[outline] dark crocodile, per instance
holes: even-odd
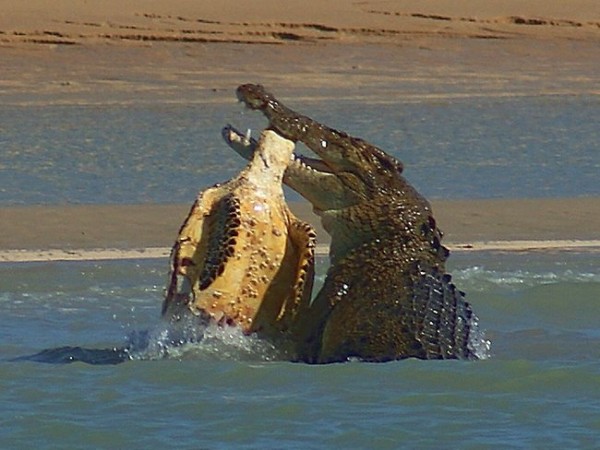
[[[260,85],[246,84],[237,89],[238,98],[250,109],[261,111],[269,120],[269,128],[286,138],[304,144],[318,155],[320,160],[297,155],[285,172],[284,182],[308,200],[321,218],[325,229],[331,236],[330,265],[324,285],[312,302],[304,323],[297,329],[300,343],[300,360],[311,363],[328,363],[356,358],[367,361],[385,361],[413,357],[424,359],[476,359],[486,357],[489,345],[478,328],[478,321],[463,293],[453,283],[444,266],[450,252],[441,243],[442,233],[436,225],[429,202],[402,177],[402,163],[368,142],[327,127],[286,107]],[[230,146],[247,159],[251,157],[256,143],[228,126],[222,133]]]

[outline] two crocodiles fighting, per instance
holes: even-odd
[[[403,165],[382,150],[362,140],[327,127],[286,107],[260,85],[246,84],[237,89],[238,98],[250,109],[261,111],[270,122],[258,142],[228,126],[223,131],[224,140],[250,163],[236,178],[203,191],[195,202],[180,231],[171,255],[170,280],[163,306],[163,318],[173,323],[192,316],[202,324],[215,322],[223,326],[239,326],[246,334],[255,333],[283,351],[290,360],[312,363],[330,363],[355,359],[378,362],[413,357],[424,359],[475,359],[485,356],[481,349],[486,345],[470,305],[445,271],[445,262],[450,252],[441,244],[442,232],[437,228],[429,203],[402,176]],[[294,217],[285,203],[282,181],[309,201],[331,239],[330,264],[324,284],[315,298],[311,300],[314,272],[315,231],[310,225]],[[296,142],[302,142],[320,158],[314,159],[293,153]]]
[[[402,176],[402,163],[365,141],[327,127],[288,108],[259,85],[246,84],[237,89],[238,98],[250,109],[261,111],[270,123],[257,142],[228,125],[222,135],[231,148],[251,162],[234,179],[201,192],[184,222],[171,252],[169,280],[162,310],[163,321],[175,337],[166,339],[169,346],[202,340],[207,326],[236,327],[269,343],[287,360],[310,363],[328,363],[352,360],[379,362],[413,357],[423,359],[476,359],[488,357],[489,343],[478,328],[477,317],[444,268],[450,252],[441,244],[442,232],[437,228],[429,203]],[[328,269],[324,285],[312,299],[316,234],[311,225],[295,218],[284,201],[283,182],[309,201],[331,239]],[[149,345],[143,332],[142,343],[107,349],[62,347],[15,359],[64,364],[79,361],[95,364],[117,364],[131,358],[133,353]],[[320,158],[311,158],[294,153],[295,142],[302,142]]]

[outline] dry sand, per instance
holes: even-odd
[[[313,96],[319,98],[349,96],[392,101],[414,99],[414,88],[419,88],[418,99],[426,93],[431,96],[565,94],[600,95],[600,3],[596,0],[506,0],[499,2],[480,0],[364,1],[338,0],[334,2],[256,0],[251,2],[194,0],[104,0],[100,2],[77,0],[0,0],[0,58],[1,62],[0,97],[1,104],[59,103],[202,102],[231,101],[234,88],[244,82],[261,82],[282,96]]]
[[[596,0],[509,0],[494,2],[487,0],[356,1],[340,0],[334,2],[257,0],[252,2],[193,0],[105,0],[101,2],[78,0],[0,0],[0,101],[4,105],[63,104],[232,102],[234,87],[243,82],[262,82],[283,97],[326,99],[344,96],[387,102],[407,102],[428,97],[544,95],[600,96],[600,3]],[[165,256],[189,205],[135,205],[131,206],[65,206],[9,207],[0,209],[0,261],[141,256]],[[434,202],[434,212],[450,246],[457,249],[597,248],[600,235],[600,198],[581,199],[513,200]],[[317,222],[302,204],[294,206],[302,216]]]
[[[0,23],[4,43],[21,43],[71,45],[121,41],[210,43],[281,44],[290,42],[355,42],[396,43],[400,40],[433,37],[449,38],[502,39],[534,36],[538,38],[596,39],[600,22],[600,6],[596,0],[504,0],[500,2],[485,0],[407,0],[371,1],[337,0],[333,2],[314,0],[295,1],[263,0],[244,2],[237,0],[128,0],[105,0],[98,2],[79,0],[2,0]]]

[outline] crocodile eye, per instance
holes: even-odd
[[[374,164],[378,166],[383,169],[391,175],[394,174],[398,174],[402,173],[403,169],[402,164],[398,161],[386,155],[382,155],[375,153],[372,154]]]
[[[395,161],[393,162],[387,159],[386,159],[382,161],[384,167],[388,170],[392,172],[401,173],[402,171],[402,166],[396,163]]]
[[[429,226],[431,230],[435,230],[436,228],[436,222],[433,216],[429,215],[431,216],[428,216],[428,220]]]

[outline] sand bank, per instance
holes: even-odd
[[[477,0],[371,1],[340,0],[333,2],[306,0],[302,2],[259,0],[253,2],[197,0],[130,1],[106,0],[99,2],[86,2],[79,0],[29,0],[25,2],[2,0],[0,4],[3,14],[0,20],[3,42],[7,44],[43,44],[72,45],[124,42],[159,42],[264,44],[354,42],[396,43],[400,40],[422,39],[427,37],[489,39],[507,39],[512,37],[529,36],[548,38],[585,39],[596,38],[600,24],[600,12],[596,0],[509,0],[494,2]]]
[[[166,261],[169,257],[171,249],[166,247],[151,247],[149,248],[123,249],[101,248],[97,249],[49,250],[0,250],[0,263],[74,261],[91,261],[137,259],[162,259]],[[451,252],[462,252],[466,251],[473,252],[481,251],[496,252],[546,252],[551,251],[600,252],[600,240],[542,240],[538,241],[528,240],[526,241],[498,241],[474,242],[466,244],[457,244],[451,243],[447,245]],[[316,247],[316,256],[326,256],[329,249],[327,245],[321,244]]]
[[[64,250],[12,250],[0,251],[0,263],[75,261],[98,261],[136,259],[163,259],[167,262],[171,248],[163,248],[117,249],[86,249]],[[559,251],[594,252],[600,251],[600,240],[557,240],[555,241],[503,241],[475,242],[468,244],[451,244],[447,246],[452,252],[474,251],[509,252]],[[319,256],[326,256],[328,252],[328,245],[318,245],[315,252]]]
[[[325,98],[345,96],[392,102],[474,95],[600,95],[600,9],[596,0],[546,1],[537,0],[492,2],[478,0],[372,1],[300,2],[261,0],[251,2],[198,0],[85,2],[78,0],[31,0],[24,2],[0,0],[0,55],[3,70],[0,85],[0,100],[4,105],[133,103],[138,102],[231,102],[234,88],[244,82],[261,82],[282,96]]]
[[[47,206],[5,207],[0,209],[0,261],[26,261],[136,258],[166,258],[180,226],[188,211],[189,205],[90,205],[86,206]],[[444,243],[454,251],[496,250],[502,251],[553,250],[600,250],[600,198],[580,198],[575,199],[433,201],[433,210],[439,226],[445,233]],[[327,253],[328,237],[306,203],[292,203],[292,208],[299,217],[312,223],[317,227],[319,247],[318,253]]]

